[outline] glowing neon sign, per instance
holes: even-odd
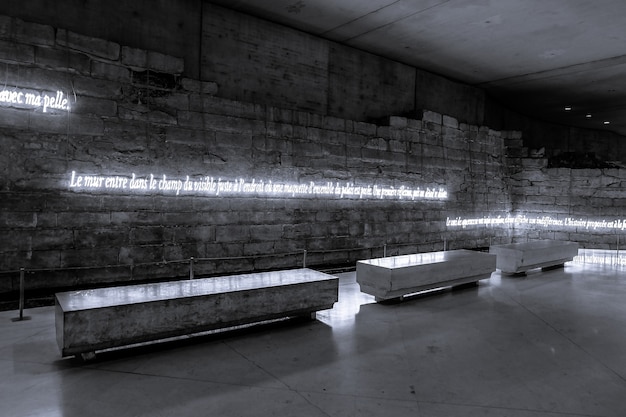
[[[297,183],[288,183],[272,180],[243,179],[231,180],[206,176],[199,178],[171,178],[164,175],[156,177],[152,174],[145,177],[140,177],[133,173],[129,176],[115,175],[82,175],[72,171],[69,181],[69,188],[76,191],[80,190],[87,191],[94,190],[156,193],[161,194],[188,195],[225,196],[248,195],[278,197],[309,197],[322,196],[329,198],[378,199],[418,200],[429,199],[439,200],[448,198],[447,191],[441,188],[413,188],[402,185],[398,187],[373,185],[357,185],[353,183],[346,183],[332,182],[318,183],[311,181],[303,184]]]
[[[41,108],[45,114],[49,110],[57,110],[70,111],[69,101],[66,96],[62,91],[56,91],[56,93],[41,93],[34,90],[16,89],[5,89],[0,91],[0,105],[6,105],[18,108],[31,108],[36,109]]]
[[[505,217],[500,216],[494,217],[487,216],[480,218],[465,218],[457,217],[453,219],[446,218],[446,227],[460,227],[465,228],[473,226],[510,226],[515,227],[529,225],[535,225],[545,227],[555,226],[558,227],[566,227],[597,230],[626,230],[626,219],[601,220],[577,219],[569,217],[562,219],[556,219],[549,216],[544,216],[536,218],[528,217],[524,215],[513,217],[508,215]]]

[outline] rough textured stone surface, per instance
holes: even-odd
[[[454,286],[477,282],[483,279],[489,278],[496,269],[496,256],[476,251],[462,250],[441,251],[380,258],[358,261],[356,267],[356,279],[362,292],[374,295],[377,301],[397,299],[409,294],[444,287]]]
[[[58,346],[63,356],[67,356],[138,343],[278,318],[300,315],[309,317],[317,311],[331,308],[338,299],[338,278],[324,273],[304,268],[288,270],[151,284],[106,288],[83,291],[56,293],[56,333]]]
[[[496,267],[504,273],[511,274],[521,273],[536,268],[547,268],[562,265],[566,262],[572,261],[574,257],[578,255],[578,245],[576,242],[562,241],[552,239],[548,240],[537,240],[526,242],[501,245],[494,245],[490,246],[489,252],[497,256]]]
[[[57,45],[67,47],[70,49],[84,52],[90,55],[111,60],[116,60],[119,58],[120,50],[120,45],[114,42],[102,39],[87,36],[63,29],[57,29],[56,40]]]
[[[0,288],[12,288],[18,268],[41,271],[29,275],[28,288],[94,285],[131,280],[163,279],[186,276],[192,256],[197,274],[218,274],[299,266],[305,263],[312,266],[351,265],[365,257],[380,257],[384,247],[389,255],[447,249],[480,248],[517,239],[540,237],[577,240],[582,247],[615,247],[616,236],[596,224],[595,228],[531,224],[513,228],[481,225],[447,226],[447,219],[506,216],[510,213],[559,219],[618,220],[625,202],[626,172],[622,169],[592,169],[546,168],[545,158],[528,160],[521,133],[470,124],[437,111],[424,110],[416,119],[403,114],[389,115],[371,123],[313,111],[309,96],[302,105],[301,89],[316,89],[325,83],[314,57],[326,60],[328,50],[316,49],[304,59],[311,82],[294,89],[296,70],[281,68],[272,48],[259,44],[252,59],[274,66],[268,88],[292,93],[292,101],[270,103],[254,93],[239,100],[217,96],[237,82],[235,78],[224,85],[180,75],[180,60],[161,65],[159,73],[148,69],[151,52],[58,30],[55,48],[2,37],[0,50],[12,54],[6,65],[7,85],[34,91],[62,91],[70,100],[70,112],[57,109],[49,112],[0,104],[0,233],[6,237],[0,244]],[[447,199],[365,198],[354,188],[418,188],[424,193],[444,189]],[[283,184],[316,186],[333,192],[304,194],[274,186]],[[304,33],[292,40],[294,51],[315,41]],[[12,19],[0,19],[0,35],[11,32]],[[399,81],[406,72],[392,65]],[[36,54],[15,54],[21,48]],[[235,192],[245,186],[248,194]]]

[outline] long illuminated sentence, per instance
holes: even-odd
[[[467,218],[457,217],[452,219],[448,217],[446,220],[446,227],[459,227],[464,228],[480,226],[508,226],[513,227],[531,225],[546,227],[554,226],[597,230],[626,230],[626,219],[615,219],[611,220],[603,219],[599,220],[581,219],[577,219],[569,217],[562,219],[553,218],[549,216],[544,216],[535,218],[522,215],[513,217],[508,215],[505,217],[499,216],[493,217],[487,216],[480,218]]]
[[[447,200],[448,194],[444,188],[415,188],[403,185],[397,187],[372,184],[357,184],[350,182],[343,183],[330,181],[319,183],[312,181],[305,183],[288,183],[275,180],[239,179],[233,180],[206,176],[195,178],[188,176],[181,178],[174,178],[163,175],[157,177],[153,174],[143,177],[138,176],[134,173],[129,176],[117,175],[93,175],[81,174],[72,171],[69,180],[69,189],[76,191],[91,191],[137,193],[152,193],[168,195],[227,196],[259,196],[288,198],[293,197],[313,197],[367,199],[430,200]]]

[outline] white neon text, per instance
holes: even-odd
[[[3,89],[5,90],[0,90],[0,104],[5,104],[13,107],[22,108],[41,108],[44,113],[51,109],[69,111],[70,109],[69,101],[63,91],[56,91],[56,93],[41,93],[31,90],[12,89],[14,90]]]
[[[92,175],[78,174],[72,170],[69,181],[69,188],[74,190],[137,191],[144,191],[150,193],[182,195],[224,196],[249,195],[277,197],[306,197],[323,196],[331,198],[374,199],[421,200],[425,199],[436,200],[446,199],[449,195],[444,188],[414,188],[403,185],[397,187],[365,184],[359,185],[351,182],[343,183],[328,181],[321,183],[310,181],[306,183],[289,183],[273,180],[241,179],[231,180],[213,176],[174,178],[163,175],[156,177],[153,173],[145,177],[140,177],[133,173],[129,176],[115,175]]]
[[[589,230],[626,230],[626,219],[618,219],[608,220],[604,219],[598,220],[592,220],[588,219],[567,217],[563,219],[559,219],[548,216],[537,217],[535,218],[523,215],[513,217],[508,215],[506,216],[494,216],[496,217],[487,216],[480,218],[467,218],[457,217],[452,219],[448,217],[446,220],[446,227],[460,227],[465,228],[473,226],[505,226],[518,227],[528,225],[535,225],[545,227],[551,226],[577,228]]]

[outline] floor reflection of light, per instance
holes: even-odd
[[[502,276],[500,271],[495,271],[495,272],[491,274],[490,278],[489,283],[495,285],[500,285],[502,282]]]
[[[338,276],[340,280],[338,303],[337,301],[332,309],[326,310],[317,314],[317,319],[334,328],[339,328],[353,325],[355,321],[355,317],[360,312],[361,305],[373,303],[375,302],[374,296],[369,295],[361,292],[359,286],[356,282],[355,273],[351,272],[352,273],[340,274]]]
[[[578,264],[591,264],[602,265],[620,268],[626,268],[626,252],[614,250],[594,249],[579,249],[578,256],[574,257],[573,263]]]

